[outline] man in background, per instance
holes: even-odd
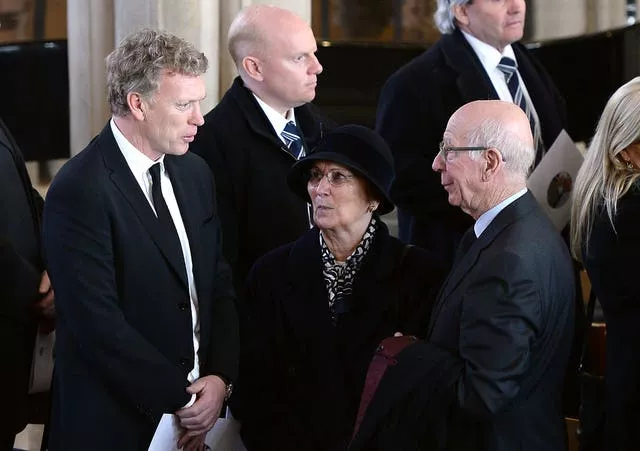
[[[461,236],[471,223],[469,217],[448,204],[437,175],[430,168],[449,117],[460,106],[473,100],[498,99],[514,103],[526,110],[535,142],[537,163],[565,126],[565,104],[547,73],[519,41],[523,37],[526,8],[525,0],[439,0],[435,21],[443,35],[437,43],[391,76],[384,86],[379,100],[376,129],[389,143],[394,155],[396,176],[391,195],[399,210],[400,239],[423,247],[439,255],[451,264]]]
[[[193,151],[206,160],[215,176],[224,240],[224,254],[232,267],[236,289],[240,292],[248,272],[256,259],[272,249],[296,239],[311,227],[307,204],[289,191],[286,180],[290,167],[316,144],[331,123],[311,104],[322,67],[315,55],[317,48],[313,32],[306,22],[290,11],[267,5],[253,5],[242,10],[231,24],[228,35],[228,47],[239,74],[218,105],[205,116],[205,122],[193,145]]]
[[[16,435],[26,426],[28,419],[30,374],[36,335],[39,326],[49,333],[53,327],[55,314],[54,294],[43,262],[41,244],[41,218],[43,199],[32,186],[23,157],[4,122],[0,121],[0,270],[3,279],[0,285],[0,361],[4,362],[0,376],[0,386],[5,418],[0,424],[0,451],[12,450]]]

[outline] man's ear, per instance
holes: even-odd
[[[500,152],[495,148],[490,148],[484,152],[484,156],[485,166],[483,173],[483,180],[488,180],[494,176],[500,167],[503,163],[502,156]]]
[[[459,24],[464,26],[468,26],[469,22],[469,18],[467,14],[467,8],[468,4],[461,5],[457,4],[452,7],[452,11],[455,19]]]
[[[252,56],[247,56],[242,59],[241,65],[244,70],[249,76],[257,81],[263,81],[264,77],[263,74],[261,61],[257,58]]]
[[[135,92],[129,92],[127,95],[127,102],[130,111],[134,118],[141,121],[146,118],[145,110],[147,107],[142,97],[139,93]]]

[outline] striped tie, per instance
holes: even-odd
[[[304,155],[304,150],[302,144],[301,134],[299,130],[293,121],[289,121],[286,125],[281,135],[286,145],[288,150],[296,159],[301,159]]]
[[[541,136],[540,124],[536,120],[531,106],[524,95],[517,73],[516,61],[508,57],[502,57],[497,67],[503,73],[509,90],[515,104],[519,105],[526,114],[529,120],[533,136],[536,149],[536,154],[535,165],[537,165],[544,155],[545,151]]]

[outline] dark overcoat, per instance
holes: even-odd
[[[634,186],[631,191],[620,199],[614,220],[615,226],[614,230],[605,209],[601,209],[594,223],[587,248],[584,252],[584,263],[595,294],[601,304],[607,325],[605,384],[606,438],[607,451],[630,451],[638,448],[640,441],[640,326],[640,292],[636,283],[635,265],[640,247],[640,187]]]
[[[574,317],[574,287],[572,262],[562,239],[530,193],[526,193],[499,213],[454,267],[444,283],[433,310],[426,343],[416,345],[382,381],[378,395],[384,402],[374,400],[352,449],[396,451],[423,449],[461,451],[565,451],[566,433],[562,409],[562,386],[573,337]]]
[[[376,129],[388,143],[394,155],[396,177],[391,189],[391,198],[398,207],[400,238],[430,250],[451,263],[462,233],[471,225],[470,217],[448,203],[446,191],[440,185],[440,175],[431,168],[449,118],[462,105],[477,100],[500,99],[477,56],[460,31],[456,29],[452,34],[442,36],[436,44],[393,74],[382,89],[377,112]],[[520,72],[541,122],[542,139],[547,148],[552,145],[558,134],[566,126],[564,102],[546,71],[521,43],[512,44]]]
[[[205,116],[205,124],[201,126],[191,147],[192,151],[205,159],[214,174],[224,240],[223,244],[225,257],[232,267],[236,288],[239,294],[249,270],[255,261],[270,250],[295,240],[308,230],[310,222],[306,203],[290,190],[286,181],[288,172],[296,160],[287,150],[253,95],[244,85],[241,79],[237,77],[218,105]],[[294,109],[296,121],[303,136],[307,154],[334,123],[322,116],[313,104],[306,104]]]
[[[319,451],[344,450],[351,435],[367,369],[379,342],[398,331],[408,334],[425,333],[435,293],[442,279],[442,270],[426,251],[415,247],[409,248],[403,259],[404,245],[390,234],[382,223],[354,281],[349,311],[340,316],[335,327],[330,320],[327,291],[323,275],[318,229],[310,230],[299,239],[270,253],[256,263],[248,280],[248,292],[242,330],[241,376],[233,400],[232,410],[242,421],[241,435],[248,450],[292,450]]]

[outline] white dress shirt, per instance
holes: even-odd
[[[461,32],[478,57],[493,86],[497,93],[500,100],[513,103],[513,98],[506,83],[504,73],[497,67],[502,57],[508,57],[515,61],[517,68],[518,63],[515,54],[511,45],[506,46],[502,54],[495,48],[471,35],[463,31]],[[525,84],[518,70],[516,72],[524,96],[531,109],[532,114],[536,123],[539,124],[539,118],[536,111]]]
[[[288,122],[292,121],[293,123],[297,125],[295,118],[295,113],[293,108],[287,111],[286,116],[284,116],[271,107],[259,98],[259,97],[252,93],[275,131],[277,135],[285,145],[287,144],[282,135],[284,129]]]
[[[188,281],[191,307],[192,329],[194,352],[194,366],[188,375],[188,381],[193,382],[200,377],[199,357],[198,356],[200,331],[198,301],[193,272],[193,266],[188,237],[186,231],[172,185],[164,166],[164,154],[156,161],[149,158],[133,146],[121,132],[118,128],[113,119],[111,119],[110,126],[118,146],[139,186],[144,194],[151,208],[155,212],[151,190],[152,182],[149,168],[160,161],[162,181],[161,185],[162,193],[175,226],[180,243],[185,264]],[[189,405],[196,399],[192,395],[192,401]]]

